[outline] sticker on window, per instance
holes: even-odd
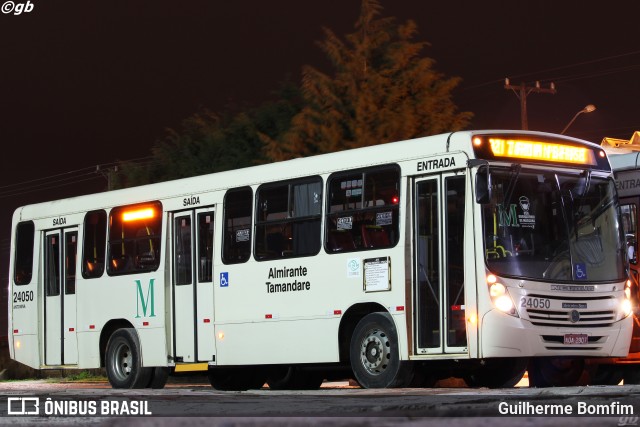
[[[349,216],[351,217],[342,217],[337,219],[337,229],[340,230],[351,230],[352,228],[353,217]]]
[[[236,230],[236,242],[242,242],[249,241],[250,239],[250,231],[251,230],[247,229]]]
[[[392,212],[390,211],[388,212],[378,212],[376,215],[376,221],[375,225],[380,226],[387,225],[391,225],[392,223]]]

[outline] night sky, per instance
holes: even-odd
[[[163,0],[95,1],[60,1],[30,0],[30,12],[0,14],[0,138],[5,151],[0,158],[0,275],[7,277],[10,220],[13,210],[21,204],[105,190],[105,178],[90,173],[82,183],[27,193],[27,182],[54,176],[123,160],[149,156],[152,144],[163,136],[166,128],[179,128],[181,121],[204,107],[221,113],[226,105],[255,106],[271,99],[273,91],[288,77],[297,83],[304,63],[331,72],[328,62],[315,43],[322,38],[322,25],[341,35],[352,32],[359,10],[360,0],[167,1]],[[637,22],[640,6],[636,0],[597,2],[571,1],[381,1],[384,16],[395,16],[400,24],[411,18],[418,24],[418,40],[430,42],[423,54],[436,60],[437,71],[464,79],[454,98],[461,110],[476,113],[471,128],[520,129],[520,103],[514,92],[504,89],[505,76],[514,84],[540,82],[544,88],[554,81],[557,94],[532,94],[528,97],[529,129],[558,132],[587,104],[596,104],[597,111],[579,116],[566,133],[598,143],[606,136],[627,139],[640,127],[640,33]],[[26,0],[13,0],[16,5],[28,6]]]

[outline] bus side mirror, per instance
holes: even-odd
[[[491,198],[491,177],[488,166],[481,166],[478,170],[475,178],[476,202],[480,204],[486,204],[490,202]]]

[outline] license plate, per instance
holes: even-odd
[[[577,345],[588,344],[588,335],[586,334],[565,334],[564,337],[564,344],[567,345]]]

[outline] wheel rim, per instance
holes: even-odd
[[[391,345],[386,333],[379,329],[372,329],[361,342],[360,355],[361,362],[367,372],[373,375],[379,375],[383,373],[389,364],[390,354],[390,349]]]
[[[119,381],[125,381],[131,373],[133,364],[133,359],[130,347],[125,342],[118,342],[115,346],[112,352],[113,357],[111,359],[111,370]]]

